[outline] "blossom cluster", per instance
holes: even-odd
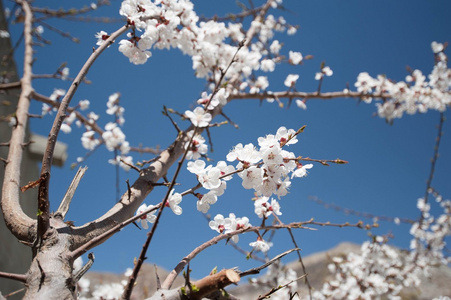
[[[437,217],[430,214],[430,204],[426,202],[424,198],[418,199],[417,206],[422,214],[421,220],[413,224],[410,230],[410,234],[414,237],[411,241],[410,245],[411,253],[411,259],[416,261],[418,265],[422,265],[447,264],[451,262],[451,258],[444,256],[443,251],[446,245],[445,238],[451,235],[451,200],[443,200],[441,195],[436,194],[435,201],[441,206],[443,213]]]
[[[97,148],[100,144],[104,143],[108,151],[112,152],[116,151],[120,152],[114,158],[107,161],[111,164],[120,166],[127,171],[130,169],[129,165],[132,164],[133,158],[128,155],[130,148],[129,142],[126,140],[126,136],[120,127],[124,124],[125,120],[123,116],[125,109],[119,104],[120,94],[118,93],[114,93],[108,97],[106,113],[114,117],[114,121],[106,124],[103,131],[100,130],[99,136],[96,135],[99,130],[95,130],[94,126],[97,126],[97,122],[100,116],[92,112],[89,113],[86,121],[83,125],[85,126],[86,130],[82,135],[81,139],[82,145],[85,149],[91,151]],[[82,111],[89,107],[89,100],[84,100],[79,102],[79,107]],[[73,113],[73,119],[75,119],[75,115],[73,112],[69,117],[70,120]],[[78,158],[79,163],[84,158]],[[81,124],[78,119],[77,124]]]
[[[350,253],[344,257],[337,257],[333,258],[333,263],[329,265],[329,270],[336,275],[334,279],[324,284],[321,290],[314,293],[314,299],[373,299],[385,296],[389,299],[401,299],[397,296],[404,286],[415,286],[419,284],[418,275],[414,270],[407,272],[406,266],[400,253],[385,243],[385,239],[381,236],[373,237],[373,242],[366,242],[362,245],[360,254]]]
[[[437,219],[430,215],[430,205],[422,197],[417,201],[417,206],[421,213],[421,220],[411,225],[410,233],[413,237],[410,244],[410,251],[407,255],[387,245],[385,239],[379,236],[374,238],[372,242],[367,242],[362,245],[360,254],[350,253],[345,257],[335,257],[329,266],[329,270],[335,274],[335,278],[324,284],[322,290],[315,292],[314,299],[373,299],[385,296],[391,299],[400,299],[399,292],[405,287],[415,287],[419,285],[421,276],[429,276],[430,267],[451,262],[451,258],[443,256],[443,251],[446,244],[445,238],[451,235],[451,201],[442,199],[441,195],[435,194],[437,203],[442,207],[443,212]]]
[[[394,82],[383,75],[378,75],[376,79],[372,77],[366,72],[360,73],[355,84],[356,90],[364,95],[361,99],[367,103],[371,103],[373,98],[371,94],[383,96],[384,101],[376,103],[379,116],[386,119],[387,121],[391,121],[396,118],[400,118],[405,114],[425,113],[429,110],[436,110],[442,112],[451,105],[451,69],[448,68],[447,63],[448,59],[444,52],[445,48],[442,43],[433,42],[432,47],[435,57],[435,65],[432,71],[427,77],[419,70],[414,70],[407,76],[405,81]]]
[[[275,32],[285,32],[289,35],[295,34],[297,30],[295,26],[289,25],[283,17],[276,17],[269,13],[263,19],[257,18],[251,21],[248,29],[243,28],[243,23],[231,21],[227,23],[213,20],[201,21],[194,9],[194,4],[188,0],[151,1],[141,0],[124,0],[118,13],[126,18],[132,29],[127,38],[119,41],[119,49],[133,64],[143,64],[152,56],[151,49],[167,49],[174,48],[191,57],[196,76],[200,78],[206,78],[211,82],[217,83],[221,75],[225,75],[224,81],[233,81],[227,88],[229,92],[234,93],[248,89],[252,93],[266,90],[269,85],[267,76],[253,76],[254,71],[273,72],[277,63],[285,61],[293,65],[298,65],[305,59],[300,52],[289,51],[287,61],[280,51],[283,44],[274,39]],[[107,32],[101,31],[96,35],[98,45],[103,43],[108,36]],[[250,40],[237,52],[238,46],[245,38]],[[272,3],[272,8],[277,8],[283,2],[279,0]],[[227,70],[226,74],[222,74],[222,70]],[[234,63],[230,65],[234,56]]]
[[[311,164],[303,165],[298,162],[294,153],[284,150],[283,147],[295,144],[299,141],[296,139],[297,132],[292,129],[287,129],[284,127],[280,127],[275,135],[270,134],[265,137],[260,137],[258,140],[259,150],[251,143],[244,146],[241,143],[236,145],[233,149],[227,156],[227,160],[231,162],[238,161],[236,168],[243,170],[237,174],[242,178],[242,186],[246,189],[253,189],[258,196],[262,196],[269,197],[274,194],[279,198],[286,195],[291,184],[290,177],[305,177],[308,171],[305,171],[313,166]]]
[[[197,204],[197,209],[203,213],[207,213],[211,205],[217,203],[217,198],[223,194],[227,186],[226,181],[232,179],[231,173],[235,172],[235,168],[223,161],[217,162],[216,166],[208,165],[207,167],[205,162],[201,160],[187,162],[187,170],[196,175],[199,182],[205,189],[210,190],[205,194],[197,194],[198,199]]]
[[[291,184],[291,179],[295,177],[303,177],[307,175],[307,169],[312,168],[312,164],[301,165],[294,153],[284,150],[283,147],[298,143],[297,136],[300,131],[280,127],[275,135],[271,134],[258,138],[259,150],[252,144],[243,145],[238,143],[229,153],[226,158],[228,162],[237,162],[236,168],[224,161],[219,161],[214,165],[208,165],[204,160],[198,159],[208,149],[202,145],[206,141],[192,130],[187,134],[192,142],[185,146],[187,153],[187,158],[196,159],[187,163],[187,170],[196,176],[199,186],[207,190],[207,193],[195,193],[197,199],[197,209],[203,213],[207,213],[212,205],[216,203],[219,196],[223,195],[227,187],[227,181],[232,179],[233,174],[237,173],[242,180],[242,186],[247,189],[254,189],[257,198],[254,202],[255,214],[260,218],[268,218],[272,213],[275,217],[281,214],[279,201],[271,197],[274,193],[279,198],[286,195]],[[232,212],[227,218],[218,213],[209,224],[210,228],[222,234],[228,233],[251,226],[247,217],[237,218]],[[180,205],[182,195],[172,190],[166,203],[177,214],[182,214],[182,209]],[[271,246],[270,242],[265,241],[259,236],[255,242],[249,244],[256,251],[267,252]],[[141,216],[141,224],[143,228],[148,228],[148,222],[153,223],[156,218],[153,211]],[[138,209],[137,214],[141,214],[153,207],[144,204]],[[235,235],[231,239],[237,243],[239,237]]]
[[[265,137],[260,137],[258,141],[260,148],[258,149],[251,143],[244,146],[241,143],[236,145],[227,156],[227,161],[232,162],[238,161],[236,168],[223,161],[219,161],[216,166],[208,165],[202,160],[188,161],[187,170],[196,175],[199,182],[203,188],[210,190],[205,194],[198,194],[198,198],[197,207],[199,211],[206,213],[212,204],[216,203],[217,197],[222,195],[227,187],[226,182],[232,178],[231,174],[236,171],[242,179],[242,186],[247,189],[254,189],[257,196],[270,197],[273,193],[279,197],[286,195],[291,184],[290,177],[304,177],[307,173],[307,169],[312,168],[311,164],[303,165],[298,162],[295,155],[291,152],[282,149],[283,146],[297,144],[297,132],[292,129],[287,129],[281,126],[275,135],[270,134]],[[271,203],[274,207],[278,207],[275,211],[279,214],[278,202],[273,199]],[[266,200],[260,200],[255,203],[264,204],[270,206],[266,202],[268,198],[261,198]],[[193,150],[191,156],[195,156]]]
[[[215,218],[208,223],[211,229],[216,231],[220,233],[226,234],[240,229],[245,229],[251,226],[247,217],[236,218],[235,214],[231,213],[230,212],[229,217],[225,218],[223,215],[219,214],[214,217]],[[234,242],[237,243],[239,239],[239,235],[235,235],[230,239]]]

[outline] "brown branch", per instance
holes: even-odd
[[[90,269],[94,262],[95,258],[95,257],[93,253],[89,253],[88,255],[88,259],[89,259],[87,263],[74,275],[74,278],[75,282],[78,282],[86,272]]]
[[[80,41],[78,38],[74,37],[68,32],[64,32],[61,30],[51,25],[46,23],[41,20],[37,20],[37,22],[45,27],[51,31],[55,32],[56,33],[65,38],[67,38],[73,42],[75,43],[79,43]]]
[[[326,93],[309,92],[287,91],[281,91],[279,92],[274,92],[252,93],[242,93],[234,94],[230,95],[230,100],[243,99],[255,99],[259,100],[270,99],[286,98],[291,100],[296,98],[317,99],[321,99],[325,100],[337,98],[355,98],[359,99],[369,97],[387,99],[391,96],[387,93],[365,93],[349,91],[325,92]]]
[[[28,118],[28,112],[30,104],[30,99],[33,92],[31,81],[32,73],[33,52],[32,45],[32,14],[28,2],[20,0],[19,4],[21,4],[25,13],[24,28],[25,51],[24,52],[24,67],[21,82],[22,89],[18,101],[17,110],[15,114],[17,121],[17,125],[12,130],[9,150],[3,183],[1,206],[7,228],[20,240],[29,243],[35,239],[35,222],[23,212],[19,202],[19,188],[21,173],[21,163],[24,150],[22,144],[24,143]]]
[[[304,272],[305,284],[307,285],[309,292],[309,298],[312,299],[312,287],[308,279],[307,273],[306,270],[300,251],[300,249],[296,241],[291,228],[287,228],[287,232],[288,231],[292,241],[297,250],[296,251],[298,256],[298,260],[300,263],[302,268],[303,274]],[[282,224],[281,220],[278,217],[273,211],[272,214],[277,221],[281,224]]]
[[[27,276],[22,274],[17,274],[5,272],[0,272],[0,277],[9,279],[19,281],[24,283],[26,282]]]
[[[226,16],[222,17],[215,16],[210,18],[201,17],[200,20],[202,21],[206,21],[213,20],[217,22],[232,21],[237,19],[241,19],[245,18],[249,16],[256,15],[260,10],[264,8],[264,6],[260,6],[260,7],[249,9],[244,11],[240,13],[233,14],[231,13]]]
[[[25,288],[23,288],[18,290],[17,290],[5,295],[1,295],[0,293],[0,300],[5,300],[10,297],[17,294],[25,291]]]
[[[258,297],[257,300],[261,300],[270,298],[270,294],[271,295],[279,290],[288,286],[292,283],[303,278],[307,276],[307,274],[304,274],[295,279],[290,281],[287,283],[283,285],[272,288],[269,292],[263,295]],[[292,299],[291,297],[290,299]]]
[[[33,12],[38,13],[40,13],[46,15],[45,19],[46,18],[51,17],[57,17],[59,18],[69,16],[74,16],[79,14],[83,14],[94,10],[96,9],[89,6],[85,6],[84,8],[78,9],[73,8],[65,10],[60,10],[62,9],[55,10],[47,8],[43,8],[35,7],[32,8]],[[104,5],[108,5],[110,1],[104,0],[100,0],[95,4],[98,6]]]
[[[187,264],[201,252],[207,248],[216,244],[220,241],[224,239],[228,239],[235,235],[253,231],[257,233],[261,230],[270,230],[274,229],[276,230],[289,228],[300,229],[312,229],[305,225],[327,226],[334,227],[354,227],[364,229],[369,229],[373,227],[377,227],[377,224],[372,225],[368,224],[364,226],[362,222],[360,221],[354,224],[351,224],[348,222],[341,224],[336,224],[328,222],[316,222],[312,219],[309,220],[302,222],[297,222],[286,224],[273,225],[263,226],[254,226],[219,235],[213,238],[208,241],[197,247],[190,253],[182,259],[179,263],[168,275],[162,285],[162,289],[170,289],[175,279]]]
[[[109,45],[113,43],[115,38],[116,38],[126,31],[128,27],[125,25],[114,33],[100,46],[92,53],[72,83],[68,91],[62,100],[55,118],[53,125],[49,134],[47,145],[43,158],[41,172],[41,178],[45,179],[40,183],[39,190],[38,213],[38,232],[41,238],[49,228],[49,208],[50,206],[48,197],[50,176],[54,150],[59,132],[66,115],[69,104],[78,87],[85,77],[93,63],[97,58]]]
[[[12,89],[19,88],[21,87],[21,83],[20,81],[16,81],[18,82],[4,83],[0,84],[0,90]]]
[[[70,101],[88,72],[90,68],[95,61],[102,52],[110,45],[114,42],[114,40],[126,31],[129,26],[125,25],[115,32],[100,46],[93,52],[84,65],[72,83],[68,91],[62,100],[60,105],[51,130],[49,136],[46,152],[42,162],[42,166],[41,173],[48,172],[50,173],[52,158],[53,160],[53,152],[61,125],[66,116],[66,114]]]
[[[294,248],[296,249],[291,249],[280,254],[268,261],[262,265],[258,267],[250,269],[246,271],[242,272],[239,273],[240,277],[244,277],[245,276],[259,274],[262,269],[266,268],[270,265],[272,264],[279,259],[294,251],[298,251],[301,249],[297,248]]]
[[[195,128],[193,133],[189,141],[189,145],[185,150],[182,157],[179,162],[176,170],[165,197],[162,203],[158,212],[157,217],[154,223],[142,248],[142,250],[133,270],[132,274],[130,275],[129,280],[125,289],[122,295],[122,299],[130,299],[131,294],[136,280],[141,267],[145,259],[148,248],[158,225],[164,209],[168,200],[170,194],[176,182],[176,180],[179,174],[184,161],[191,146],[195,135],[196,135],[197,128]]]
[[[317,162],[323,165],[328,166],[330,165],[328,163],[342,164],[346,164],[349,162],[344,160],[338,159],[333,160],[315,159],[310,158],[308,157],[304,157],[300,156],[300,157],[295,158],[295,160],[301,160],[306,161]]]
[[[391,217],[380,215],[375,215],[370,213],[357,211],[352,209],[342,207],[337,205],[333,203],[329,203],[322,200],[315,196],[309,196],[308,199],[322,206],[327,209],[331,208],[332,209],[343,213],[347,215],[353,215],[362,218],[371,219],[375,219],[383,221],[395,223],[395,217]],[[416,222],[418,222],[414,220],[405,218],[398,218],[400,223],[412,224]]]
[[[196,291],[187,293],[187,297],[190,299],[202,299],[207,296],[213,292],[217,291],[226,287],[231,284],[237,284],[240,280],[240,276],[235,270],[231,269],[226,269],[214,274],[210,275],[191,284],[192,287],[196,287]]]
[[[444,112],[440,112],[440,119],[438,127],[438,131],[436,139],[436,143],[434,147],[434,152],[433,156],[431,160],[431,164],[430,173],[427,181],[425,194],[424,199],[426,204],[428,201],[428,196],[430,192],[432,181],[434,176],[436,163],[439,157],[439,153],[438,153],[440,145],[441,138],[443,134],[443,124],[445,120]]]
[[[108,230],[103,232],[102,234],[98,235],[74,250],[68,253],[67,256],[72,259],[75,259],[82,255],[90,249],[99,244],[106,239],[122,229],[123,228],[131,223],[132,223],[139,219],[143,216],[157,209],[161,206],[161,203],[149,209],[145,210],[140,214],[138,214],[120,223],[116,223],[116,225]]]

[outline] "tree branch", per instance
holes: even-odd
[[[239,273],[240,277],[242,277],[250,275],[259,274],[261,270],[267,267],[273,263],[277,260],[294,251],[299,251],[300,249],[298,248],[294,248],[296,249],[291,249],[280,254],[275,257],[262,265],[256,268],[253,268],[246,271],[242,272]]]
[[[336,227],[355,227],[365,229],[369,229],[373,227],[373,225],[368,224],[364,226],[362,222],[360,221],[355,224],[351,224],[347,222],[342,224],[336,224],[328,222],[316,222],[312,219],[309,220],[302,222],[296,222],[288,224],[284,224],[263,226],[254,226],[237,230],[235,231],[224,234],[221,234],[213,238],[201,245],[197,247],[189,254],[182,259],[179,263],[168,275],[164,281],[162,285],[162,289],[170,289],[174,281],[178,275],[190,261],[194,258],[201,252],[207,248],[216,244],[220,241],[224,239],[228,239],[235,235],[253,231],[258,233],[259,230],[269,230],[274,229],[278,230],[283,228],[308,229],[312,229],[305,225],[327,226]],[[377,227],[376,223],[374,227]]]
[[[5,278],[6,278],[18,281],[25,283],[27,278],[27,276],[22,274],[17,274],[4,272],[0,272],[0,277]]]
[[[5,172],[2,191],[1,207],[6,224],[9,230],[20,240],[29,243],[33,241],[36,233],[35,222],[23,212],[19,202],[20,197],[19,192],[22,156],[24,151],[22,145],[24,143],[28,119],[28,112],[30,104],[30,99],[33,92],[31,83],[32,73],[33,52],[32,45],[32,15],[29,4],[25,1],[20,2],[25,13],[24,28],[25,47],[24,56],[24,69],[21,81],[22,89],[19,97],[16,114],[17,124],[12,130],[9,150]]]
[[[273,92],[251,93],[240,93],[234,94],[230,96],[230,100],[243,99],[255,99],[259,100],[270,99],[286,98],[291,100],[296,98],[315,99],[321,99],[325,100],[337,98],[355,98],[360,99],[366,97],[370,97],[386,99],[390,98],[390,95],[386,93],[372,93],[368,94],[359,92],[347,91],[327,92],[323,93],[311,92],[285,91],[281,91],[277,92]]]
[[[188,292],[187,295],[190,299],[201,299],[210,294],[214,292],[224,288],[231,284],[237,284],[240,280],[240,276],[235,270],[231,269],[226,269],[214,274],[210,275],[202,279],[192,283],[192,287],[197,287],[196,291],[191,293]]]
[[[51,174],[51,168],[54,150],[59,132],[62,124],[66,116],[67,109],[72,98],[79,86],[83,81],[90,68],[99,55],[119,36],[127,30],[128,26],[125,25],[115,32],[100,46],[92,53],[72,83],[68,91],[62,100],[57,113],[55,117],[53,125],[50,131],[44,156],[43,156],[39,189],[38,210],[38,240],[42,239],[44,235],[50,227],[49,218],[50,213],[49,209],[50,205],[48,196],[49,192],[49,185]]]
[[[82,168],[80,167],[76,174],[67,191],[55,215],[56,216],[60,215],[64,221],[65,216],[69,209],[70,203],[78,186],[79,183],[87,169],[87,167]]]

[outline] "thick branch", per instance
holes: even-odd
[[[136,211],[149,193],[153,190],[154,184],[158,182],[160,178],[166,175],[169,169],[184,152],[184,145],[187,141],[187,134],[180,134],[173,144],[161,153],[157,159],[147,168],[141,171],[138,179],[133,184],[127,192],[122,196],[120,201],[116,204],[105,214],[96,220],[80,227],[73,228],[75,237],[72,250],[77,248],[97,236],[113,227],[117,224],[133,216]]]
[[[32,43],[32,14],[28,2],[24,1],[21,3],[25,12],[24,29],[25,46],[24,59],[24,69],[21,81],[22,89],[18,102],[16,114],[17,122],[17,126],[13,128],[10,142],[10,146],[5,171],[2,193],[1,206],[6,225],[13,234],[20,240],[30,242],[34,239],[35,230],[34,226],[35,222],[23,212],[19,202],[20,197],[19,192],[21,163],[24,150],[22,146],[25,136],[28,118],[28,113],[31,95],[33,91],[31,83],[33,54]]]
[[[198,289],[196,291],[188,295],[190,299],[201,299],[206,296],[214,292],[224,288],[231,284],[237,284],[240,280],[240,276],[235,270],[231,269],[226,269],[214,274],[206,277],[193,283],[192,286],[194,286]]]

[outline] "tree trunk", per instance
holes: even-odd
[[[32,263],[27,273],[26,292],[24,299],[44,299],[49,300],[56,299],[77,299],[76,286],[73,273],[73,259],[67,255],[70,253],[70,235],[62,228],[56,229],[53,227],[47,233],[46,238],[42,241],[42,245],[37,245]],[[51,219],[53,224],[56,219]]]

